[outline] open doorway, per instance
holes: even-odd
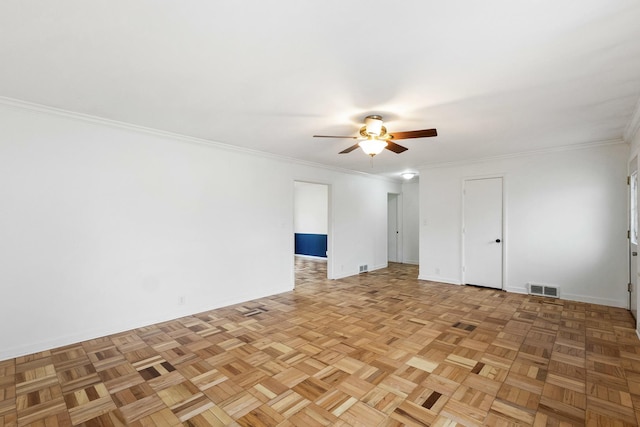
[[[330,255],[329,208],[329,199],[330,187],[326,184],[294,181],[294,261],[295,286],[302,285],[306,282],[330,277],[329,259]]]

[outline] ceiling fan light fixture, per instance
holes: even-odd
[[[358,144],[363,151],[368,155],[372,157],[382,152],[387,145],[387,141],[375,138],[370,136],[368,139],[362,141]]]
[[[383,124],[382,117],[377,115],[370,115],[364,119],[367,134],[371,136],[380,136],[382,132],[382,126]]]

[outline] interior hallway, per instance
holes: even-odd
[[[389,268],[335,281],[326,281],[326,266],[306,260],[298,263],[297,286],[293,291],[20,358],[0,362],[0,426],[17,425],[173,426],[178,425],[305,426],[328,425],[354,426],[447,425],[453,421],[468,425],[560,425],[636,425],[640,409],[640,345],[629,313],[622,309],[508,293],[500,291],[417,281],[417,265],[390,264]]]

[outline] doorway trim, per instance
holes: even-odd
[[[638,191],[639,193],[638,184],[639,175],[638,160],[638,155],[634,155],[628,163],[628,196],[627,200],[628,204],[627,208],[628,216],[628,262],[629,266],[628,301],[628,308],[637,325],[638,321],[637,317],[638,305],[638,258],[637,256],[640,245],[638,241]],[[635,206],[632,206],[632,202],[635,202]],[[631,215],[635,213],[635,218]]]
[[[397,230],[396,239],[396,261],[391,262],[404,263],[403,236],[404,236],[403,223],[403,197],[402,193],[397,193],[387,192],[387,214],[389,211],[389,206],[390,198],[395,198],[396,206],[396,232]],[[390,233],[389,226],[389,218],[387,215],[387,237],[389,238]],[[387,240],[387,265],[390,257],[388,251],[389,243]]]
[[[465,236],[463,231],[465,226],[465,221],[464,217],[465,211],[465,182],[472,180],[476,180],[498,178],[502,178],[502,243],[501,247],[502,251],[502,277],[501,290],[505,291],[508,290],[508,271],[507,266],[508,262],[508,248],[509,242],[508,229],[506,226],[508,220],[507,209],[508,202],[507,189],[507,175],[504,173],[494,173],[492,174],[487,174],[463,176],[461,180],[460,187],[461,209],[460,214],[460,262],[461,285],[465,285],[466,281],[464,266],[466,265],[465,252]]]

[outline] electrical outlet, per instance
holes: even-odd
[[[186,303],[186,297],[185,295],[181,295],[179,298],[179,305],[185,305]]]

